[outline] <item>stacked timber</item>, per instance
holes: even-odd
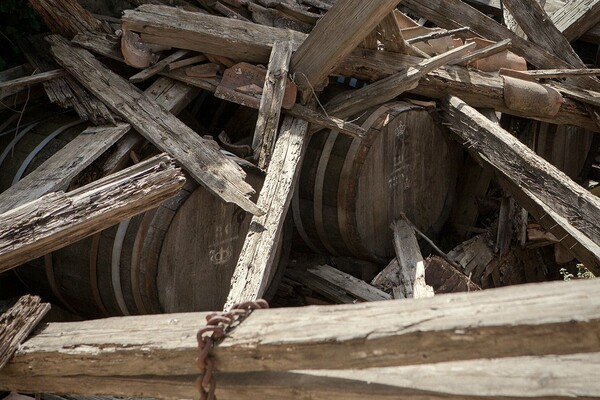
[[[47,324],[23,342],[43,316],[36,299],[17,316],[12,310],[0,318],[0,334],[19,330],[0,361],[0,388],[53,400],[62,395],[190,398],[199,367],[201,398],[233,398],[451,398],[538,398],[595,397],[600,389],[580,377],[598,370],[598,275],[600,271],[600,114],[599,47],[600,0],[493,0],[167,0],[139,1],[118,16],[93,15],[74,0],[29,0],[50,32],[16,40],[27,63],[0,73],[0,301],[14,304],[14,298],[31,291],[85,322]],[[277,308],[266,311],[265,297]]]

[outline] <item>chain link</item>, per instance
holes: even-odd
[[[254,301],[250,301],[234,305],[229,312],[213,313],[206,316],[207,325],[198,331],[197,336],[199,354],[196,360],[196,365],[200,371],[200,375],[197,380],[196,384],[200,393],[200,400],[216,400],[215,390],[216,386],[216,381],[214,375],[215,367],[214,360],[210,355],[211,350],[225,335],[228,332],[243,321],[254,309],[267,309],[269,306],[266,300],[261,299]]]

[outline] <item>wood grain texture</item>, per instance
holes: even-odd
[[[167,56],[153,65],[137,73],[129,78],[129,82],[137,83],[141,82],[157,74],[167,67],[170,64],[188,55],[190,52],[186,50],[178,50]]]
[[[306,370],[286,372],[217,373],[217,393],[218,399],[235,400],[258,397],[269,400],[279,400],[283,398],[308,398],[316,400],[361,400],[366,397],[377,400],[394,400],[400,398],[412,400],[458,400],[467,398],[512,399],[596,399],[600,386],[597,381],[589,378],[595,374],[600,366],[600,353],[588,353],[558,356],[526,357],[452,362],[414,366],[352,370]],[[12,382],[0,375],[0,389],[24,392],[48,392],[71,395],[135,397],[145,397],[174,400],[194,398],[199,394],[193,384],[197,375],[184,376],[161,376],[85,377],[50,377],[38,376],[24,377]]]
[[[390,300],[391,296],[384,292],[372,286],[365,282],[328,265],[321,265],[309,269],[308,272],[332,285],[339,287],[360,301],[373,301]]]
[[[434,296],[433,288],[425,283],[425,267],[423,257],[419,248],[415,232],[411,225],[404,219],[398,219],[393,222],[391,227],[394,233],[394,246],[399,268],[399,277],[400,285],[393,288],[394,298],[425,298]]]
[[[83,238],[110,226],[122,220],[154,207],[177,193],[185,181],[180,171],[173,166],[170,158],[166,156],[154,158],[65,194],[61,192],[51,193],[8,212],[0,215],[0,271],[5,271]]]
[[[600,272],[600,228],[596,217],[600,211],[600,200],[574,182],[570,178],[537,155],[513,136],[486,118],[459,98],[451,97],[444,102],[445,119],[451,124],[451,129],[469,146],[471,153],[478,156],[501,177],[503,182],[508,183],[510,194],[537,219],[544,228],[554,234],[588,268],[596,273]],[[486,132],[486,137],[481,136],[482,131]]]
[[[283,100],[285,92],[289,68],[289,64],[292,54],[292,44],[289,42],[281,42],[277,41],[273,45],[261,97],[257,122],[254,134],[252,146],[254,151],[254,159],[258,161],[259,168],[266,169],[271,159],[273,150],[277,137],[277,133]]]
[[[161,150],[172,154],[198,182],[225,201],[237,204],[243,209],[254,214],[262,214],[262,210],[247,197],[254,191],[244,180],[244,171],[207,143],[172,114],[125,80],[105,67],[86,50],[75,48],[56,36],[50,36],[53,42],[52,51],[57,60],[66,69],[116,113],[122,116],[139,132]]]
[[[359,0],[338,0],[333,6],[318,22],[308,37],[293,55],[290,68],[292,73],[296,75],[296,82],[301,90],[307,92],[314,88],[318,90],[322,87],[326,79],[345,56],[351,53],[367,35],[373,31],[377,26],[396,6],[401,0],[382,0],[375,2],[367,2]]]
[[[470,293],[446,294],[427,299],[406,299],[345,305],[271,309],[256,311],[231,333],[213,350],[218,370],[223,372],[262,371],[280,371],[304,369],[345,369],[430,364],[439,362],[554,354],[568,354],[600,351],[598,332],[600,325],[600,299],[597,295],[600,285],[598,279],[513,286]],[[49,324],[26,342],[0,373],[0,380],[5,385],[37,377],[50,380],[68,377],[102,377],[156,375],[165,376],[198,374],[194,361],[197,354],[196,332],[205,319],[206,312],[112,318],[74,323]]]
[[[4,213],[20,205],[34,200],[45,194],[55,191],[66,190],[69,182],[127,133],[132,131],[130,124],[125,123],[119,123],[114,126],[87,127],[81,134],[52,156],[32,172],[0,194],[0,213]],[[159,79],[147,89],[146,93],[164,107],[176,113],[193,98],[197,90],[167,78]],[[135,138],[127,148],[134,148],[138,142]],[[108,167],[108,171],[112,172],[116,167]],[[123,151],[128,158],[129,150]]]
[[[476,43],[470,43],[454,49],[434,57],[424,60],[413,66],[407,67],[395,74],[357,90],[346,92],[337,96],[326,105],[327,112],[340,118],[344,119],[357,114],[370,108],[392,100],[406,91],[413,89],[417,86],[421,77],[453,60],[464,56],[467,52],[475,47]]]
[[[270,274],[283,226],[291,200],[293,190],[299,177],[304,150],[308,143],[307,132],[309,123],[292,117],[285,117],[273,153],[273,157],[268,167],[265,181],[257,202],[258,207],[265,210],[265,215],[253,217],[231,282],[231,289],[224,307],[226,309],[239,302],[258,299],[263,295],[267,284],[267,278]]]
[[[29,0],[29,2],[37,12],[41,16],[48,27],[54,33],[60,34],[70,39],[77,34],[81,32],[101,32],[112,33],[110,26],[106,23],[97,19],[89,12],[81,6],[77,0]]]
[[[268,62],[272,45],[276,40],[291,41],[296,50],[307,35],[289,30],[264,26],[249,22],[186,11],[173,7],[150,5],[145,5],[133,10],[126,10],[122,18],[124,27],[129,30],[140,32],[144,41],[211,54],[228,57],[237,61]]]
[[[581,0],[579,1],[568,1],[560,8],[551,14],[551,20],[559,31],[570,41],[576,40],[597,24],[600,17],[600,0]]]
[[[596,124],[590,117],[582,103],[567,98],[561,105],[558,113],[551,118],[537,115],[524,114],[508,108],[504,101],[504,84],[501,77],[458,66],[448,66],[435,70],[419,81],[419,85],[407,92],[442,100],[448,94],[459,97],[474,107],[481,108],[492,108],[500,112],[560,125],[569,125],[580,126],[593,131],[598,129]],[[349,55],[340,66],[336,69],[336,73],[346,76],[352,76],[369,82],[385,78],[407,66],[412,65],[417,62],[418,58],[389,52],[362,50],[358,50]]]
[[[12,307],[0,316],[0,371],[6,365],[20,345],[37,326],[50,309],[50,303],[41,303],[41,299],[37,296],[25,295],[20,298]]]

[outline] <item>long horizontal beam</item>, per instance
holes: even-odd
[[[430,299],[387,301],[347,305],[275,309],[256,311],[230,334],[214,351],[218,370],[225,372],[264,371],[280,371],[304,369],[347,369],[409,365],[484,358],[498,358],[531,355],[562,354],[600,351],[598,332],[600,328],[600,280],[571,282],[555,282],[503,288],[471,293],[441,295]],[[102,376],[179,375],[192,375],[196,373],[194,360],[197,354],[196,332],[205,319],[206,313],[136,316],[71,323],[50,323],[24,344],[12,360],[0,373],[0,380],[16,382],[34,377]]]

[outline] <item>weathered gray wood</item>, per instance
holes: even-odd
[[[449,63],[451,65],[465,65],[473,61],[493,55],[508,49],[510,49],[511,39],[506,39],[474,51],[456,60],[454,60]]]
[[[538,45],[520,37],[507,28],[460,0],[433,0],[425,2],[418,0],[404,0],[403,4],[416,12],[421,16],[433,22],[440,27],[448,29],[459,28],[465,26],[469,26],[472,32],[484,38],[495,41],[510,39],[512,43],[511,50],[539,68],[569,68],[570,65]]]
[[[600,212],[600,200],[591,194],[536,154],[512,135],[490,121],[458,98],[450,97],[444,103],[445,117],[453,130],[473,153],[480,158],[502,178],[501,183],[505,183],[505,190],[533,215],[544,228],[555,235],[587,268],[596,273],[600,272],[600,228],[597,217]],[[482,131],[487,133],[482,136]]]
[[[280,115],[286,86],[290,60],[292,53],[292,46],[289,41],[283,42],[276,41],[273,46],[266,75],[260,102],[258,117],[254,134],[252,146],[254,151],[254,159],[258,161],[258,166],[265,170],[271,159],[277,136]]]
[[[286,277],[300,284],[304,287],[309,289],[313,293],[317,293],[333,304],[354,304],[357,300],[354,296],[350,295],[344,290],[335,285],[331,285],[311,274],[305,271],[290,268],[286,270]]]
[[[89,32],[78,33],[73,39],[72,42],[94,53],[105,56],[117,61],[124,62],[124,58],[120,49],[120,39],[117,35],[105,34],[101,34]]]
[[[5,191],[0,194],[0,213],[4,213],[20,205],[34,200],[48,193],[55,191],[66,190],[70,181],[128,132],[132,135],[139,136],[133,133],[130,125],[125,123],[119,123],[114,126],[89,127],[64,147],[49,158],[37,168]],[[160,78],[145,91],[148,95],[164,107],[175,113],[179,112],[182,107],[188,104],[197,92],[196,89],[167,78]]]
[[[260,298],[266,289],[267,279],[270,273],[291,199],[293,190],[299,177],[301,164],[304,150],[308,143],[307,132],[309,123],[292,117],[286,117],[283,122],[267,172],[264,184],[259,196],[257,206],[265,210],[265,215],[253,217],[231,281],[231,289],[224,307],[226,310],[236,303]]]
[[[552,13],[551,17],[552,21],[556,27],[569,41],[573,41],[577,39],[598,23],[600,16],[600,0],[580,0],[576,1],[572,0],[566,2],[564,6]]]
[[[0,372],[11,358],[19,346],[36,327],[40,321],[47,313],[50,309],[50,303],[42,303],[38,296],[25,295],[18,300],[12,307],[0,316]]]
[[[428,73],[426,79],[421,79],[418,86],[408,92],[437,99],[441,99],[448,94],[459,97],[474,107],[483,108],[491,108],[503,113],[525,117],[555,124],[580,126],[593,131],[599,128],[590,117],[582,103],[567,98],[561,105],[557,114],[551,117],[540,116],[513,110],[507,107],[504,100],[504,85],[502,77],[499,77],[458,66],[447,66]],[[400,54],[380,51],[360,50],[354,52],[346,58],[342,64],[336,69],[336,73],[346,76],[351,76],[368,81],[375,81],[386,77],[420,61],[418,58]]]
[[[186,66],[187,66],[203,62],[207,60],[206,56],[202,55],[197,55],[192,57],[171,63],[167,66],[167,70],[170,71]]]
[[[332,285],[339,287],[360,301],[378,301],[391,299],[391,296],[361,280],[328,265],[322,265],[311,268],[309,268],[307,272],[323,280]]]
[[[77,34],[81,32],[100,32],[113,33],[108,24],[93,17],[91,13],[84,9],[77,0],[29,0],[29,2],[37,12],[44,20],[49,29],[54,33],[60,34],[70,39]]]
[[[186,50],[178,50],[166,57],[159,61],[155,64],[145,69],[130,77],[129,80],[130,82],[137,83],[141,82],[157,74],[167,67],[170,64],[188,55],[190,52]]]
[[[59,192],[52,193],[0,215],[0,272],[8,270],[109,227],[125,219],[157,206],[163,201],[178,193],[185,181],[182,172],[174,167],[170,158],[163,155],[135,165],[127,169],[67,193]]]
[[[264,26],[249,22],[186,11],[173,7],[150,5],[145,5],[133,10],[126,10],[122,18],[124,27],[129,30],[140,32],[144,41],[185,49],[232,58],[237,61],[268,62],[272,44],[277,40],[286,41],[291,41],[295,50],[307,35],[297,32],[283,29]]]
[[[305,94],[304,101],[306,101],[308,93],[323,87],[327,78],[344,57],[351,53],[366,36],[375,29],[380,22],[396,7],[400,0],[382,0],[375,2],[367,2],[359,0],[338,0],[334,5],[318,22],[308,37],[293,55],[290,68],[292,72],[296,77],[296,82]]]
[[[408,90],[413,89],[417,86],[421,77],[455,59],[463,56],[471,49],[475,47],[476,43],[470,43],[454,49],[434,57],[424,60],[413,66],[405,68],[395,74],[360,89],[343,93],[337,96],[328,103],[326,107],[328,114],[334,115],[343,119],[355,115],[372,107],[382,104],[391,100]]]
[[[600,280],[580,280],[514,286],[475,292],[441,295],[428,299],[370,302],[360,304],[273,309],[256,311],[228,335],[214,350],[217,369],[224,372],[243,371],[280,371],[304,369],[344,369],[426,364],[439,362],[553,354],[568,354],[600,351],[597,332],[600,328]],[[196,333],[208,313],[135,316],[71,323],[50,324],[26,342],[0,374],[2,384],[22,382],[37,376],[46,380],[89,377],[160,375],[197,375],[194,360],[198,353]]]
[[[22,89],[27,87],[33,85],[61,77],[65,76],[65,71],[61,69],[57,69],[28,76],[11,80],[5,81],[0,82],[0,99],[1,99],[17,92]]]
[[[245,182],[243,170],[207,143],[178,119],[131,84],[105,67],[86,50],[73,47],[57,36],[51,36],[53,53],[58,62],[116,113],[124,118],[158,148],[173,155],[197,181],[203,184],[207,189],[227,202],[233,202],[245,210],[254,214],[262,214],[262,210],[247,197],[255,191]]]
[[[394,289],[394,298],[399,298],[396,293],[401,294],[401,298],[425,298],[434,296],[433,288],[425,283],[425,268],[423,258],[416,238],[416,234],[412,227],[403,219],[398,219],[392,223],[392,229],[394,232],[394,246],[399,267],[400,286]]]
[[[274,400],[298,398],[308,398],[316,400],[362,400],[366,397],[376,400],[394,400],[399,398],[413,400],[456,400],[468,398],[527,399],[549,398],[554,399],[595,398],[600,390],[598,380],[590,379],[600,367],[600,353],[595,353],[555,356],[525,357],[441,363],[428,365],[352,370],[304,370],[291,372],[217,373],[217,395],[219,399],[236,400],[255,398]],[[197,389],[192,384],[198,376],[192,375],[177,377],[85,377],[24,377],[15,382],[8,382],[0,376],[0,388],[23,392],[46,392],[94,396],[140,397],[177,400],[198,397]]]
[[[456,28],[456,29],[436,31],[429,33],[425,35],[418,36],[407,39],[407,43],[412,44],[445,37],[454,35],[460,33],[464,33],[469,31],[469,27]]]
[[[544,79],[563,78],[583,76],[596,76],[600,75],[600,69],[542,69],[538,70],[516,71],[502,69],[498,72],[502,75],[507,75],[520,78],[521,79]]]

